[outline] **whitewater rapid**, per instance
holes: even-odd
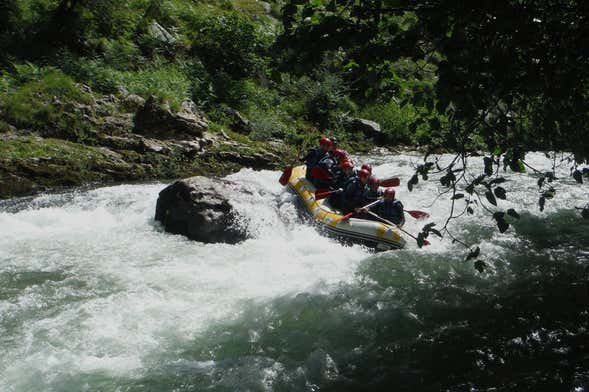
[[[244,170],[228,177],[241,185],[244,192],[235,195],[235,205],[252,237],[237,245],[200,243],[165,233],[153,218],[158,192],[168,184],[123,185],[8,201],[0,204],[0,331],[0,391],[62,390],[116,390],[117,378],[140,379],[163,363],[174,363],[179,352],[213,325],[243,317],[243,308],[280,297],[295,297],[301,293],[328,293],[343,284],[355,282],[359,266],[375,255],[361,246],[345,246],[321,235],[298,216],[293,198],[277,182],[278,172]],[[368,156],[364,160],[374,164],[374,173],[379,177],[398,176],[404,181],[397,194],[407,209],[422,209],[432,213],[432,222],[442,225],[451,208],[447,196],[431,206],[440,187],[435,178],[418,184],[410,194],[405,185],[422,157],[414,153],[393,157]],[[516,176],[510,174],[507,184],[508,200],[499,202],[502,209],[529,210],[529,218],[540,221],[560,210],[572,211],[588,202],[588,188],[567,178],[559,183],[557,198],[549,201],[544,212],[537,211],[537,177],[532,174]],[[461,217],[452,228],[456,236],[480,247],[494,270],[493,260],[498,260],[518,245],[519,234],[513,230],[500,235],[488,213],[479,208],[474,217]],[[455,269],[473,269],[462,262],[466,250],[446,239],[430,238],[432,245],[418,250],[411,240],[408,249],[389,254],[396,260],[408,260],[430,254],[442,254],[456,264]],[[534,166],[547,171],[552,163],[540,154],[532,154],[527,159]],[[423,224],[408,217],[405,229],[415,234]],[[95,383],[97,379],[111,380],[112,384]],[[568,169],[563,167],[559,171],[564,177]],[[215,366],[204,361],[200,366]]]

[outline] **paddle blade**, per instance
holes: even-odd
[[[338,222],[341,221],[346,221],[350,219],[354,214],[354,212],[350,212],[350,213],[343,215]]]
[[[422,219],[427,218],[431,215],[428,213],[423,211],[415,210],[405,210],[406,214],[407,213],[416,219]]]
[[[320,188],[316,190],[315,195],[315,200],[319,200],[323,199],[328,196],[334,192],[327,190],[329,189],[322,188]]]
[[[385,187],[395,187],[400,185],[400,179],[396,177],[392,177],[394,178],[389,178],[381,180],[380,182],[380,186]]]
[[[290,179],[292,172],[293,167],[291,166],[287,166],[284,170],[280,178],[279,179],[279,183],[284,186],[287,185]]]

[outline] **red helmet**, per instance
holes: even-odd
[[[386,197],[391,195],[394,200],[396,192],[394,188],[390,187],[389,187],[385,189],[384,194],[385,198]]]
[[[358,170],[358,177],[363,178],[367,178],[371,175],[370,174],[367,170],[363,169],[362,168],[359,172]]]
[[[346,168],[353,168],[354,166],[352,162],[348,160],[344,160],[340,163],[340,167],[345,169]]]
[[[334,157],[339,161],[346,159],[346,153],[344,150],[340,149],[335,149],[333,152]]]
[[[369,164],[366,163],[361,166],[361,169],[365,169],[366,170],[370,173],[372,173],[372,166]]]
[[[373,185],[379,186],[380,184],[380,180],[378,178],[374,177],[370,177],[369,182],[370,186],[375,186]]]
[[[332,141],[329,138],[325,137],[321,137],[319,141],[320,146],[323,146],[327,148],[333,145]]]

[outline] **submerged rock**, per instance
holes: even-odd
[[[226,182],[198,176],[177,181],[160,192],[157,202],[155,219],[161,222],[167,232],[184,235],[191,239],[207,243],[223,242],[228,243],[236,243],[247,238],[246,232],[235,225],[237,215],[229,200],[225,195],[229,193]]]

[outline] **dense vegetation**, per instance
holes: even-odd
[[[350,76],[364,72],[345,50],[330,50],[320,54],[310,53],[312,61],[293,62],[292,55],[298,48],[282,45],[285,37],[280,19],[283,4],[275,1],[265,7],[256,1],[137,0],[129,2],[21,0],[3,4],[0,38],[2,120],[19,128],[44,129],[50,123],[54,132],[67,133],[69,138],[82,139],[87,130],[82,119],[62,116],[46,100],[56,95],[61,100],[85,100],[84,93],[75,83],[87,84],[98,94],[118,94],[133,93],[146,97],[153,94],[177,108],[183,99],[192,98],[218,126],[227,126],[227,106],[244,113],[254,124],[252,138],[262,140],[275,136],[301,146],[326,129],[345,138],[345,117],[356,115],[379,121],[389,142],[410,144],[431,142],[426,128],[421,126],[416,134],[410,128],[424,112],[424,104],[433,99],[434,67],[430,64],[414,62],[406,56],[384,61],[378,67],[386,70],[365,73],[361,85]],[[389,84],[386,94],[366,85],[372,78],[377,85]],[[422,97],[415,103],[400,103],[407,95]],[[411,18],[401,18],[398,23],[411,23]],[[306,45],[306,40],[296,38],[299,45]],[[358,94],[361,87],[366,93]]]

